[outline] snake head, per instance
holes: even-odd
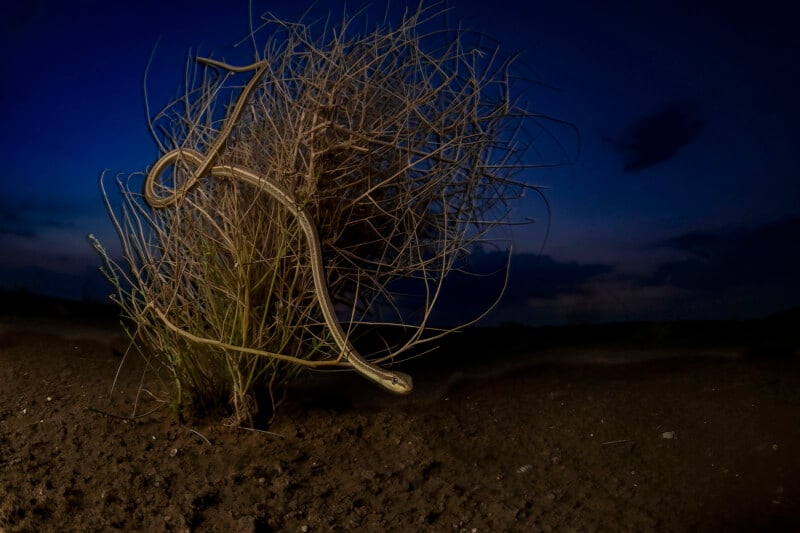
[[[400,372],[391,372],[383,379],[381,384],[390,391],[399,394],[409,394],[413,389],[413,380],[411,376]]]

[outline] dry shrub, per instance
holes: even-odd
[[[421,28],[439,13],[421,7],[394,27],[361,34],[352,30],[350,18],[336,28],[287,23],[267,16],[264,24],[271,33],[259,57],[269,65],[237,120],[214,164],[245,168],[284,187],[311,214],[321,241],[328,287],[350,338],[367,327],[400,330],[400,335],[386,334],[384,346],[365,355],[382,365],[464,325],[437,330],[429,323],[447,273],[465,266],[469,253],[493,228],[508,222],[509,201],[519,197],[525,187],[514,175],[525,166],[522,127],[534,118],[511,101],[507,62],[490,50],[466,46],[463,32],[445,31],[422,34]],[[265,192],[244,182],[205,177],[175,206],[150,210],[127,181],[118,180],[124,204],[115,210],[103,189],[122,244],[123,259],[115,261],[95,242],[106,262],[106,272],[118,291],[116,298],[132,325],[131,335],[148,346],[156,367],[165,370],[176,385],[175,407],[197,412],[225,407],[237,423],[251,422],[258,409],[257,392],[267,390],[271,398],[303,368],[346,364],[321,316],[304,239],[295,217]],[[231,72],[208,60],[194,66],[195,87],[152,119],[163,153],[179,147],[205,154],[226,120],[223,102],[232,100]],[[195,170],[179,161],[161,183],[167,189],[184,185]],[[399,287],[416,286],[419,305],[409,306]]]

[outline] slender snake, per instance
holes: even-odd
[[[217,178],[238,179],[265,191],[287,209],[296,217],[309,246],[312,274],[318,300],[326,323],[345,360],[360,374],[392,392],[403,394],[411,392],[413,388],[412,377],[403,373],[387,371],[364,359],[351,344],[338,319],[329,293],[325,276],[320,240],[313,219],[307,210],[296,202],[291,193],[281,186],[247,168],[236,165],[218,165],[214,164],[250,94],[267,68],[266,62],[260,62],[244,67],[234,67],[208,59],[199,59],[202,62],[224,68],[232,72],[256,71],[242,91],[232,111],[219,134],[203,156],[200,152],[190,149],[175,149],[166,153],[158,159],[146,176],[143,190],[145,199],[152,208],[163,208],[176,203],[206,175]],[[197,169],[181,189],[175,189],[167,196],[159,196],[155,190],[157,181],[166,168],[180,160],[196,165]]]

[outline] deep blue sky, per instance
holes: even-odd
[[[800,58],[791,18],[772,0],[740,8],[721,2],[650,3],[573,1],[539,2],[451,0],[450,22],[494,36],[507,53],[520,52],[519,73],[542,83],[526,92],[530,110],[572,122],[581,132],[581,153],[576,165],[526,175],[530,182],[549,186],[552,222],[550,237],[541,254],[544,210],[533,194],[516,212],[540,222],[515,232],[515,258],[509,295],[493,319],[536,323],[665,318],[750,318],[800,305],[800,244],[800,197],[798,147]],[[178,94],[188,50],[231,60],[239,53],[230,47],[248,34],[247,1],[38,2],[34,0],[0,8],[0,40],[5,54],[0,66],[2,173],[0,177],[0,288],[23,288],[75,298],[106,292],[95,271],[98,261],[84,237],[92,232],[110,246],[115,239],[100,200],[96,180],[103,169],[125,174],[143,170],[159,156],[147,130],[143,99],[143,69],[155,51],[147,90],[154,110]],[[295,20],[303,10],[294,1],[253,1],[256,16],[268,10],[282,18]],[[343,2],[318,1],[316,13],[341,12]],[[368,13],[382,17],[385,1],[375,0]],[[417,3],[396,1],[389,12],[396,14]],[[490,269],[498,258],[488,254],[475,260]],[[467,307],[454,296],[452,312]],[[453,295],[463,294],[459,280],[454,280]]]

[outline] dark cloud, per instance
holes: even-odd
[[[22,215],[23,211],[19,209],[11,207],[7,205],[0,204],[0,235],[4,235],[17,237],[32,238],[36,236],[35,232],[26,221]]]
[[[613,269],[610,265],[598,263],[580,263],[572,261],[564,262],[556,260],[549,256],[532,254],[514,254],[511,259],[511,267],[507,292],[504,302],[512,305],[524,303],[533,298],[544,299],[553,299],[564,294],[574,294],[584,292],[582,286],[588,281],[599,276],[611,273]],[[486,255],[480,262],[497,267],[505,267],[506,254],[498,252]]]
[[[76,300],[107,301],[109,293],[113,292],[110,286],[97,267],[87,266],[73,273],[66,273],[43,267],[32,266],[18,267],[0,264],[0,290],[26,290],[43,295]]]
[[[38,235],[32,230],[23,226],[6,224],[7,223],[0,222],[0,236],[19,237],[29,239],[34,238]]]
[[[0,201],[0,235],[5,235],[30,238],[38,237],[41,228],[50,229],[67,229],[76,227],[74,218],[81,209],[86,209],[77,205],[59,204],[36,204],[30,201]],[[63,219],[53,218],[54,215],[63,215]]]
[[[46,219],[41,222],[41,225],[49,228],[64,229],[75,228],[76,224],[72,221],[64,220]]]
[[[532,300],[553,301],[562,296],[580,294],[586,291],[585,285],[594,279],[611,273],[613,269],[610,265],[595,263],[560,262],[549,256],[532,254],[512,254],[507,287],[497,310],[504,316],[513,316],[514,310],[524,313]],[[454,271],[447,277],[433,316],[433,322],[445,324],[457,324],[466,322],[479,315],[494,303],[503,286],[508,258],[506,251],[478,252],[470,256],[464,272]],[[408,295],[400,302],[403,308],[412,309],[420,306],[420,286],[404,283],[394,288]],[[518,320],[525,321],[521,315]]]
[[[512,255],[510,266],[508,286],[503,300],[506,305],[516,305],[523,304],[531,299],[554,299],[560,295],[578,293],[583,290],[581,286],[591,279],[601,275],[610,273],[613,269],[610,265],[592,263],[562,262],[554,259],[550,256],[526,253]],[[475,290],[477,286],[485,286],[487,293],[496,294],[495,288],[499,288],[504,279],[508,257],[506,252],[496,251],[495,252],[474,254],[469,260],[468,269],[470,274],[455,272],[448,278],[446,290],[455,301]]]
[[[717,232],[690,232],[656,243],[652,247],[671,249],[689,255],[685,259],[663,263],[651,276],[644,279],[646,285],[667,285],[685,289],[707,291],[746,286],[764,286],[794,288],[800,287],[797,276],[800,271],[800,217],[794,217],[751,228],[741,227],[724,229]]]
[[[690,104],[685,101],[671,103],[661,110],[645,116],[630,124],[622,138],[614,143],[616,148],[624,157],[624,171],[635,171],[642,170],[673,158],[678,152],[680,148],[687,145],[693,141],[702,129],[703,123],[694,113]]]

